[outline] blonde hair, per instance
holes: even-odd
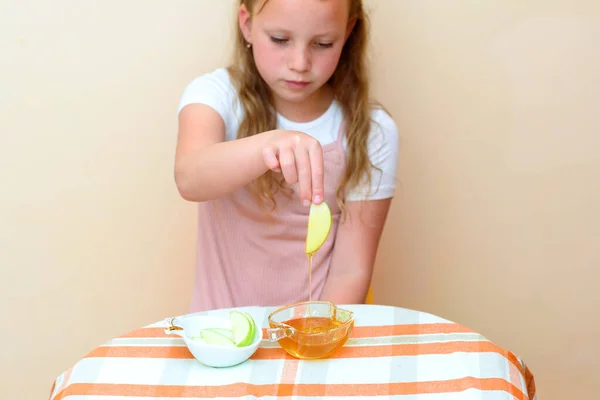
[[[342,107],[346,128],[346,137],[348,152],[345,171],[337,189],[337,202],[340,208],[344,209],[344,196],[347,189],[361,183],[364,176],[370,182],[372,165],[367,154],[367,145],[371,124],[371,112],[373,104],[370,99],[368,73],[366,58],[369,36],[368,18],[363,8],[362,0],[348,0],[350,4],[349,11],[349,20],[354,18],[355,24],[343,48],[337,67],[328,83],[332,86],[336,99]],[[233,59],[228,71],[234,84],[237,88],[244,115],[239,127],[238,138],[243,138],[266,131],[276,129],[277,116],[273,107],[271,91],[260,75],[255,65],[252,52],[246,46],[246,41],[237,23]],[[260,206],[266,201],[271,202],[272,210],[277,205],[274,196],[277,191],[283,189],[283,180],[279,179],[271,170],[254,181],[252,188],[258,198]],[[255,10],[260,0],[239,0],[239,6],[245,5],[252,16],[261,10]],[[261,8],[269,1],[263,0]]]

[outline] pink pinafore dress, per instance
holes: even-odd
[[[213,309],[246,306],[279,306],[309,299],[308,261],[305,252],[305,244],[309,207],[303,206],[296,190],[290,197],[280,193],[276,195],[277,209],[271,212],[261,210],[246,186],[225,197],[198,204],[197,252],[192,296],[189,311],[194,312]],[[343,147],[344,127],[342,122],[336,141],[323,146],[325,177],[325,198],[332,212],[333,222],[331,232],[326,242],[313,257],[312,282],[312,299],[319,299],[327,278],[341,210],[336,203],[336,190],[345,168],[345,152]]]

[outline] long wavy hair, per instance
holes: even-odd
[[[345,191],[360,183],[370,183],[372,165],[367,154],[367,145],[371,124],[371,108],[377,103],[371,102],[367,61],[367,51],[369,36],[369,20],[364,10],[362,0],[348,0],[350,4],[349,11],[349,18],[354,18],[356,22],[343,48],[337,67],[328,83],[332,86],[336,99],[342,107],[346,126],[346,138],[348,151],[345,171],[338,186],[336,196],[339,207],[344,210]],[[255,65],[253,54],[246,46],[245,39],[236,20],[235,42],[232,62],[228,69],[231,78],[238,91],[244,115],[239,127],[238,138],[248,137],[266,131],[276,129],[277,116],[272,104],[271,91],[260,75]],[[283,188],[284,182],[280,174],[269,171],[256,180],[251,187],[262,207],[269,202],[273,210],[276,206],[275,193]],[[245,5],[251,16],[260,11],[257,6],[262,3],[261,9],[268,0],[239,0],[238,6]]]

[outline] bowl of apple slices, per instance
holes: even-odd
[[[166,318],[165,333],[178,335],[183,338],[187,347],[196,360],[208,366],[215,367],[228,367],[240,364],[252,356],[260,345],[262,338],[262,329],[256,325],[254,318],[247,312],[236,310],[231,310],[218,315],[204,315],[194,314],[172,318]]]

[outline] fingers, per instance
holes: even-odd
[[[296,166],[296,161],[294,151],[291,147],[284,147],[279,149],[279,164],[285,180],[292,185],[298,181],[298,176]]]
[[[277,155],[277,151],[275,147],[273,146],[268,146],[270,147],[265,147],[263,150],[263,159],[266,166],[270,169],[277,172],[280,172],[280,166],[279,161]]]
[[[293,136],[289,136],[290,131],[286,131],[284,136],[277,137],[270,145],[263,149],[263,157],[266,167],[274,171],[282,173],[286,182],[290,184],[297,184],[300,198],[302,202],[306,207],[312,203],[319,204],[324,200],[324,166],[322,148],[319,141],[304,134],[294,132]]]
[[[294,152],[296,157],[296,167],[298,175],[298,189],[301,200],[304,206],[310,206],[312,194],[311,169],[310,160],[308,152],[304,147],[297,147]]]
[[[311,172],[312,201],[315,204],[320,204],[324,198],[324,163],[321,145],[316,141],[309,149],[308,155],[310,160]]]

